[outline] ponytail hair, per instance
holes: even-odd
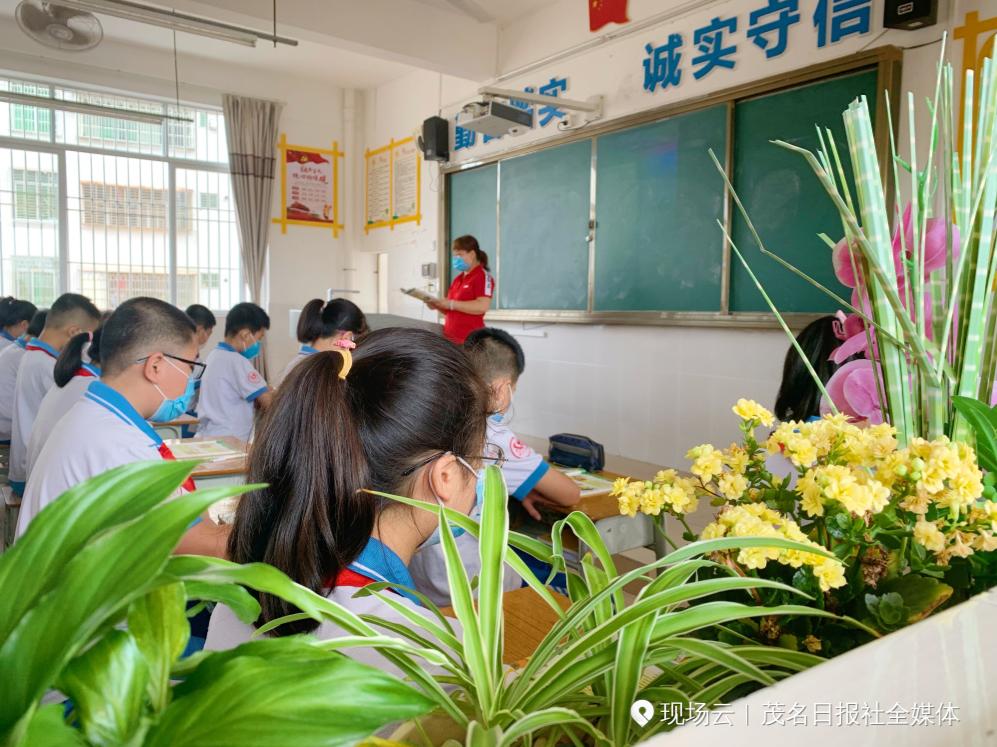
[[[475,237],[471,235],[464,235],[455,239],[453,243],[453,249],[465,252],[473,252],[477,260],[486,271],[490,271],[488,263],[488,255],[480,247],[479,243]]]
[[[56,385],[60,388],[65,387],[84,363],[100,364],[99,348],[102,328],[98,328],[93,334],[85,332],[75,335],[65,346],[56,361],[54,368],[54,378]]]
[[[10,296],[0,299],[0,327],[5,328],[25,322],[29,323],[37,311],[37,307],[29,301],[16,299],[13,297]]]
[[[364,314],[358,306],[349,300],[339,298],[326,302],[314,298],[304,306],[300,314],[296,330],[297,338],[303,345],[321,339],[334,337],[338,332],[351,332],[357,337],[367,332],[367,322]]]
[[[336,577],[366,546],[384,501],[365,490],[407,494],[413,479],[404,473],[434,453],[477,454],[483,448],[488,392],[462,351],[441,336],[422,330],[387,328],[370,333],[354,351],[352,367],[345,381],[339,377],[345,360],[337,350],[313,354],[296,366],[278,389],[271,407],[263,418],[249,456],[249,482],[268,484],[242,496],[228,543],[229,557],[237,563],[266,562],[318,594],[335,586]],[[292,604],[270,594],[258,594],[262,612],[259,625],[298,611]],[[315,620],[303,620],[278,627],[276,636],[316,629]]]

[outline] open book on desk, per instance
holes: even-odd
[[[580,490],[583,498],[608,494],[611,490],[613,486],[612,482],[600,476],[579,468],[570,468],[557,465],[552,465],[560,472],[574,481]]]

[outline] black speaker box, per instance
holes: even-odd
[[[437,115],[424,120],[422,127],[422,134],[418,140],[418,144],[426,160],[433,161],[447,161],[449,157],[449,124],[447,120]]]
[[[938,5],[938,0],[885,0],[884,9],[884,28],[912,30],[934,25],[937,21]]]

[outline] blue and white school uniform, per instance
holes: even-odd
[[[0,444],[9,445],[12,430],[13,408],[17,373],[22,359],[25,353],[26,343],[20,339],[0,352]]]
[[[9,480],[12,489],[19,495],[23,495],[27,474],[27,452],[31,431],[41,403],[47,393],[54,385],[54,367],[59,351],[37,338],[27,344],[25,354],[19,366],[15,388],[11,440]]]
[[[510,496],[521,501],[525,499],[550,468],[549,464],[531,448],[520,440],[508,426],[488,418],[486,441],[500,446],[506,459],[501,469]],[[443,606],[451,604],[443,547],[438,544],[424,548],[415,554],[409,567],[417,589],[437,605]],[[481,569],[478,540],[466,532],[456,539],[456,544],[469,578],[479,575]],[[504,590],[508,591],[521,588],[523,581],[507,564],[503,581]],[[471,518],[480,521],[480,507],[471,512]]]
[[[55,425],[39,454],[23,497],[16,534],[21,537],[32,519],[44,508],[71,487],[113,468],[134,462],[173,458],[172,454],[155,431],[122,394],[98,380],[91,380],[85,393]],[[182,487],[191,491],[195,485],[189,479]]]
[[[410,628],[412,624],[374,594],[353,598],[358,589],[375,582],[385,582],[408,588],[413,588],[412,578],[402,560],[389,547],[372,537],[358,557],[337,578],[334,588],[326,592],[326,597],[358,615],[374,615]],[[228,606],[218,604],[212,614],[204,650],[223,650],[233,648],[250,640],[255,630],[253,626],[240,621]],[[396,675],[402,675],[401,671],[374,649],[358,647],[343,649],[342,653],[356,660]],[[429,619],[435,619],[415,598],[402,589],[380,593],[395,594],[398,602]],[[342,628],[326,621],[317,627],[313,634],[320,639],[333,639],[347,634]],[[395,635],[391,630],[379,629],[384,634]]]
[[[249,360],[227,343],[222,342],[207,357],[206,368],[201,380],[197,410],[199,438],[211,438],[225,436],[234,436],[247,442],[251,439],[254,421],[254,401],[268,391],[267,383]]]
[[[45,443],[56,425],[85,394],[90,385],[100,377],[100,369],[91,364],[84,363],[71,380],[62,387],[54,386],[46,394],[37,413],[28,443],[27,477],[29,481],[35,464]]]
[[[15,337],[4,329],[0,329],[0,352],[16,342],[18,338]]]
[[[319,351],[310,345],[301,345],[298,352],[291,360],[284,369],[281,381],[285,380],[291,371],[299,364],[313,354]]]

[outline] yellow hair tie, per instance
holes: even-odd
[[[355,344],[348,340],[343,339],[336,342],[332,350],[339,353],[343,358],[343,364],[339,373],[339,378],[345,381],[352,367],[352,356],[351,349],[355,347]]]

